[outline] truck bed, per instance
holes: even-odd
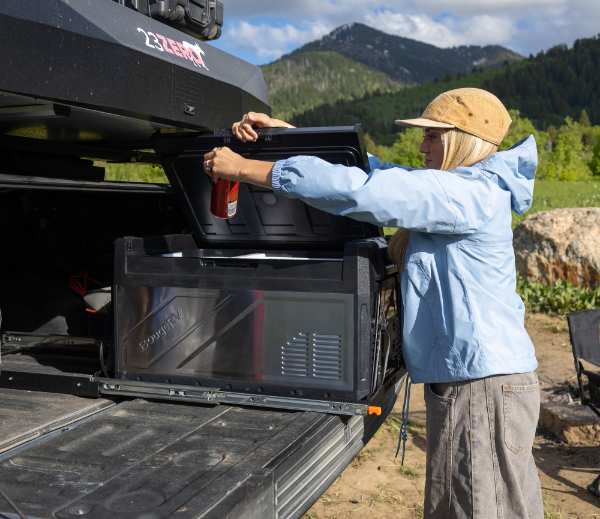
[[[70,395],[3,389],[0,393],[0,435],[0,486],[29,518],[70,518],[77,517],[94,519],[123,518],[156,519],[172,517],[187,518],[299,518],[344,469],[377,429],[393,405],[396,394],[392,389],[387,395],[382,416],[347,417],[308,412],[279,411],[223,405],[205,406],[141,400],[86,399]],[[16,517],[14,510],[4,501],[0,501],[2,517]]]

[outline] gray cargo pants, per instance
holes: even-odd
[[[424,385],[427,414],[427,458],[424,519],[543,519],[544,515],[539,477],[532,453],[532,448],[539,415],[540,400],[538,379],[535,373],[528,373],[492,377],[456,383]]]

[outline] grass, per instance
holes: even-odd
[[[414,469],[413,468],[406,465],[401,465],[398,469],[399,473],[409,479],[416,479],[420,476],[419,472]]]
[[[167,178],[162,168],[157,165],[128,163],[126,164],[113,164],[97,162],[97,165],[105,168],[105,180],[110,181],[133,182],[153,183],[164,184],[168,183]]]
[[[398,505],[402,504],[402,497],[397,495],[394,489],[387,485],[383,484],[377,484],[376,489],[377,495],[370,498],[375,502],[380,502],[387,503],[393,505]]]
[[[351,465],[356,468],[360,467],[362,465],[366,462],[370,461],[375,455],[372,449],[362,449],[353,459],[351,462]]]
[[[595,207],[600,207],[600,181],[573,181],[573,182],[554,180],[537,180],[535,184],[534,193],[533,204],[530,210],[523,215],[520,216],[513,213],[513,227],[515,226],[526,217],[537,212],[560,208]]]
[[[563,519],[563,514],[560,512],[553,511],[549,510],[551,508],[546,495],[543,495],[544,518],[545,519]]]

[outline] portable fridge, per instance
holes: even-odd
[[[210,180],[202,171],[202,154],[214,147],[226,145],[249,157],[274,160],[301,154],[317,155],[327,160],[368,170],[368,163],[358,127],[262,131],[257,143],[234,142],[230,135],[162,137],[158,145],[168,175],[194,234],[153,238],[126,237],[116,243],[114,295],[116,363],[116,377],[131,381],[214,388],[218,390],[299,399],[365,403],[387,384],[395,382],[403,372],[399,326],[399,308],[396,267],[387,260],[386,243],[375,226],[323,213],[296,199],[285,198],[265,189],[242,185],[237,216],[228,222],[214,218],[209,212]]]

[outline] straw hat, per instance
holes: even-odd
[[[428,128],[456,128],[496,145],[500,145],[508,130],[512,121],[506,108],[498,98],[488,91],[476,88],[461,88],[442,93],[433,100],[427,107],[420,118],[399,120],[394,121],[399,125]]]

